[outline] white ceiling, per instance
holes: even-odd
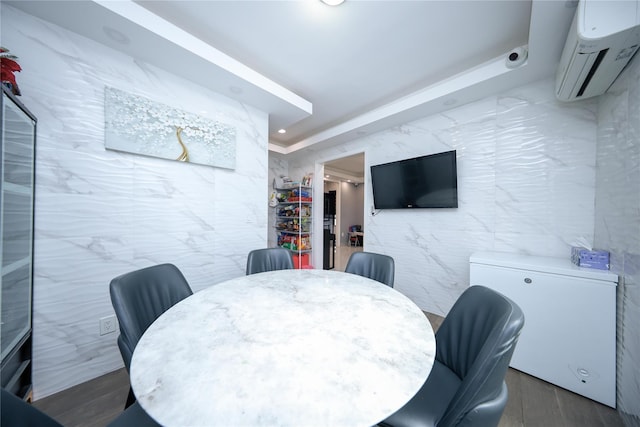
[[[317,144],[337,144],[398,124],[441,111],[514,87],[552,75],[555,71],[576,5],[576,1],[554,0],[397,1],[349,0],[337,7],[329,7],[317,0],[283,1],[217,1],[147,0],[1,1],[125,53],[268,112],[270,149],[282,153],[289,153]],[[526,45],[530,54],[526,63],[514,70],[505,66],[505,58],[511,50]],[[287,134],[278,134],[280,128],[286,128]]]
[[[356,184],[360,184],[364,182],[364,153],[359,153],[345,157],[344,157],[324,163],[324,174],[325,172],[324,181],[343,182],[347,182]]]
[[[197,37],[313,103],[313,114],[287,127],[286,135],[272,134],[270,139],[283,145],[289,145],[431,84],[505,53],[510,49],[527,43],[531,5],[530,1],[502,1],[490,2],[468,1],[359,1],[349,0],[339,7],[329,7],[318,1],[291,1],[179,2],[162,0],[139,2],[147,9],[189,31]]]

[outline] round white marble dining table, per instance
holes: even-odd
[[[130,367],[131,384],[138,401],[148,414],[163,426],[371,426],[381,421],[399,409],[414,396],[429,375],[435,357],[435,339],[430,323],[421,310],[403,294],[381,283],[356,275],[328,270],[283,270],[244,276],[217,284],[193,294],[164,313],[149,327],[135,348]]]

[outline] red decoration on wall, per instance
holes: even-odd
[[[19,72],[22,70],[20,66],[16,61],[18,58],[14,55],[10,54],[8,49],[0,46],[0,80],[2,84],[10,88],[15,96],[21,94],[15,78],[15,72]]]

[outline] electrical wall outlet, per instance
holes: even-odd
[[[116,331],[117,327],[116,315],[106,316],[107,317],[100,318],[99,322],[100,328],[100,336],[112,333]]]

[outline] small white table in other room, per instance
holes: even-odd
[[[352,237],[355,237],[355,245],[353,246],[359,246],[359,242],[363,242],[364,232],[350,232],[352,231],[348,232],[349,244],[350,247],[351,245]]]

